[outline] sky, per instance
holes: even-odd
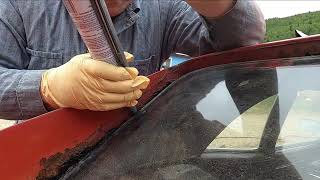
[[[284,0],[286,1],[280,0],[256,0],[259,5],[265,17],[265,19],[267,19],[275,17],[285,17],[303,13],[310,11],[320,11],[320,1],[316,0],[311,0],[313,1],[307,0]]]

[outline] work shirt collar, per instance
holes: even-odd
[[[140,0],[133,0],[133,2],[129,4],[129,5],[125,11],[115,18],[113,20],[114,25],[117,32],[117,34],[119,34],[124,31],[130,27],[134,24],[135,24],[138,19],[139,19],[139,15],[141,4]]]

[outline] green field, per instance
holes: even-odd
[[[272,18],[267,20],[267,31],[266,35],[265,42],[269,42],[277,40],[281,40],[295,37],[294,29],[295,30],[299,30],[303,32],[308,35],[320,34],[320,11],[316,11],[318,12],[311,12],[284,18]]]

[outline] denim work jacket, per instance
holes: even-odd
[[[87,49],[63,4],[62,0],[0,0],[0,7],[0,119],[27,119],[47,112],[42,101],[39,90],[42,73],[47,69],[53,68],[62,65],[78,54],[86,53]],[[196,56],[207,53],[225,50],[242,46],[256,44],[263,40],[265,32],[265,22],[260,10],[254,1],[238,0],[232,10],[220,18],[211,19],[200,16],[184,0],[134,0],[124,12],[113,20],[119,37],[125,51],[132,53],[135,57],[134,66],[145,76],[158,70],[163,62],[174,52],[184,53],[192,56]]]

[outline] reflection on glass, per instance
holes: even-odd
[[[320,91],[304,90],[306,91],[299,91],[295,100],[286,118],[281,130],[279,137],[277,141],[277,146],[280,146],[312,141],[316,140],[320,138]]]
[[[278,85],[278,89],[280,109],[280,117],[279,121],[281,126],[282,126],[290,111],[296,99],[297,93],[308,90],[319,91],[320,89],[319,77],[320,67],[319,65],[314,65],[310,66],[304,66],[284,67],[280,67],[276,68],[277,73]],[[301,101],[300,104],[308,103],[306,101]]]
[[[226,125],[228,125],[231,120],[235,117],[239,116],[240,114],[235,104],[233,99],[230,94],[229,91],[226,86],[225,81],[223,81],[219,83],[202,99],[200,101],[196,106],[197,111],[199,111],[206,120],[215,121],[213,120],[218,120]],[[224,107],[229,107],[227,108]]]
[[[260,102],[249,109],[242,114],[228,125],[209,145],[206,149],[231,149],[235,148],[248,149],[255,149],[259,146],[262,135],[267,121],[270,113],[278,97],[276,94]]]

